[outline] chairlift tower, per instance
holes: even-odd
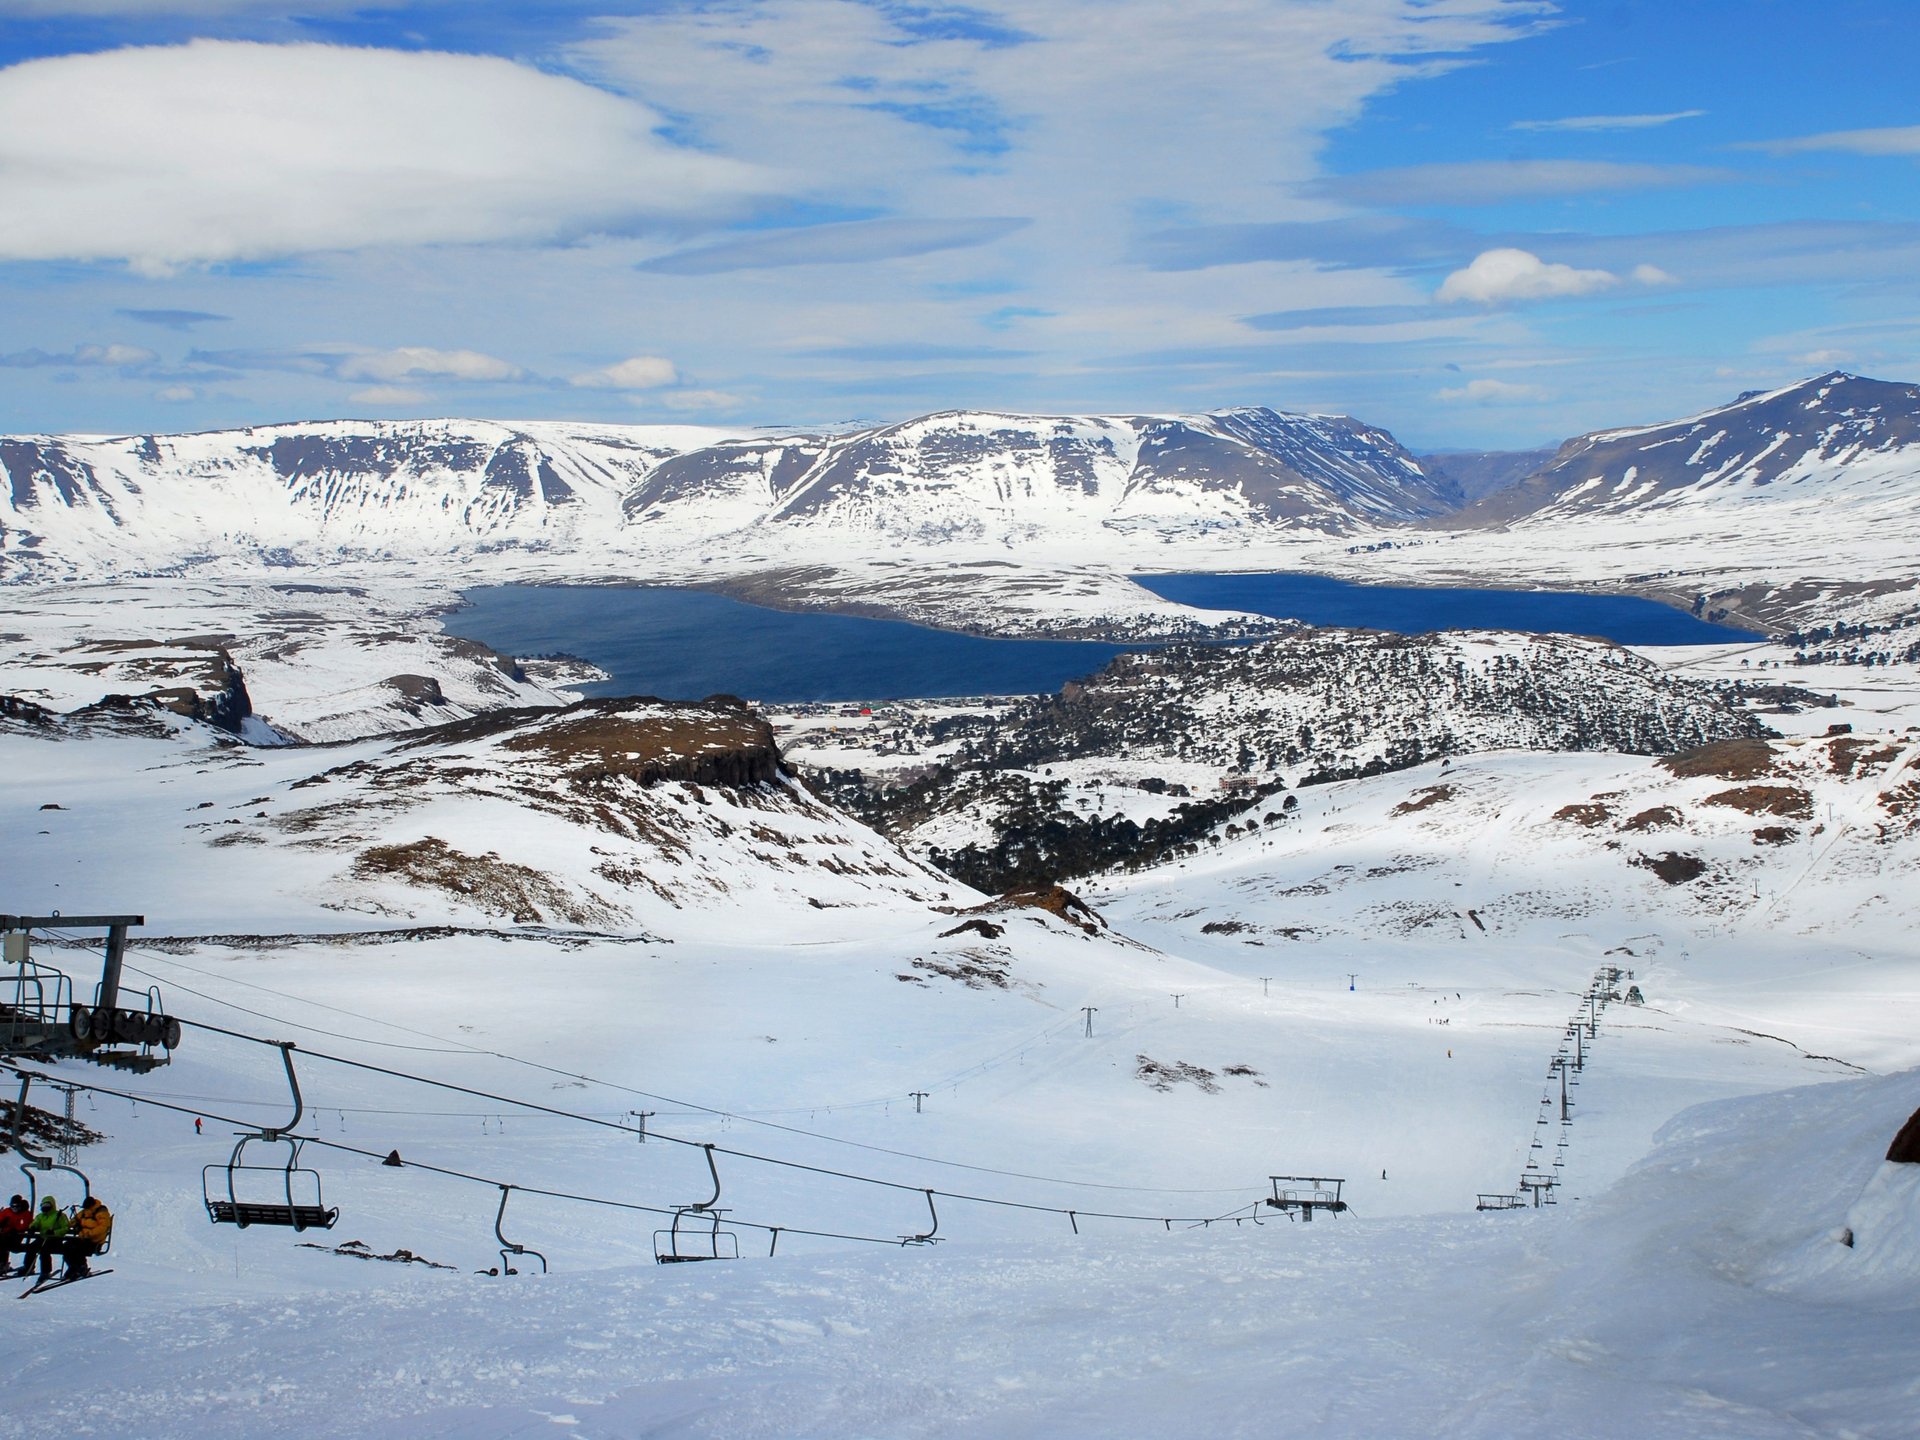
[[[59,1058],[75,1057],[141,1072],[166,1063],[181,1040],[181,1022],[165,1013],[158,987],[148,987],[137,1005],[126,1003],[121,984],[128,929],[145,924],[140,915],[42,916],[0,914],[0,1052]],[[106,931],[101,977],[88,1002],[78,999],[74,980],[62,970],[34,960],[30,933],[36,930],[102,930]]]

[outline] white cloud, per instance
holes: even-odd
[[[534,242],[655,221],[722,214],[760,181],[739,162],[675,146],[655,133],[662,123],[654,110],[579,82],[492,57],[301,44],[281,45],[199,40],[183,46],[138,48],[27,61],[0,72],[0,259],[125,259],[144,271],[375,245],[499,241]]]
[[[1435,295],[1442,302],[1466,301],[1484,304],[1581,296],[1618,285],[1618,277],[1607,271],[1594,269],[1580,270],[1564,264],[1546,262],[1530,252],[1513,248],[1500,248],[1482,252],[1467,267],[1447,275]]]
[[[575,387],[592,389],[649,390],[676,384],[679,377],[673,362],[661,357],[635,356],[600,369],[572,376],[569,383]]]
[[[428,398],[425,392],[411,387],[392,385],[377,385],[363,388],[352,393],[348,397],[350,403],[382,407],[409,406],[424,403]]]
[[[1679,284],[1677,277],[1655,265],[1644,263],[1634,265],[1628,276],[1637,283],[1652,286]]]
[[[639,265],[642,270],[670,274],[706,274],[748,269],[827,264],[870,263],[992,243],[1030,224],[1020,217],[980,217],[963,219],[896,219],[826,224],[742,239],[658,256]]]
[[[1753,142],[1741,147],[1781,154],[1833,151],[1869,156],[1897,156],[1920,155],[1920,125],[1827,132],[1804,137],[1772,141]]]
[[[1496,204],[1518,199],[1697,186],[1739,179],[1737,172],[1700,166],[1543,159],[1441,163],[1368,171],[1320,180],[1310,187],[1313,193],[1353,204],[1383,206]]]
[[[521,378],[524,372],[517,366],[507,361],[472,350],[440,350],[427,347],[409,346],[385,351],[354,354],[341,358],[333,373],[342,380],[398,381],[413,377],[434,377],[470,382],[498,382]]]
[[[1539,387],[1487,378],[1477,378],[1460,387],[1442,389],[1436,393],[1436,398],[1450,403],[1468,403],[1485,405],[1526,403],[1546,398],[1547,392]]]
[[[176,384],[163,387],[154,392],[154,399],[169,404],[192,402],[200,398],[201,393],[197,387],[183,384]]]
[[[1852,362],[1855,358],[1851,352],[1832,348],[1822,348],[1795,355],[1791,358],[1796,362],[1821,368],[1830,368]]]
[[[1532,132],[1595,132],[1629,130],[1659,127],[1684,119],[1701,117],[1708,112],[1700,109],[1688,109],[1683,111],[1654,114],[1590,115],[1541,120],[1522,120],[1511,122],[1509,129]]]
[[[715,389],[686,389],[665,392],[656,397],[648,397],[648,404],[657,403],[674,410],[689,412],[728,411],[737,410],[747,403],[746,397]]]
[[[0,364],[13,368],[32,369],[50,367],[102,367],[135,368],[153,364],[160,358],[157,353],[145,348],[117,343],[101,344],[85,343],[63,352],[51,352],[35,349],[0,356]]]

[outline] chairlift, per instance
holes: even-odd
[[[22,1072],[20,1091],[13,1108],[13,1125],[8,1145],[23,1158],[19,1168],[26,1180],[29,1210],[37,1213],[40,1200],[40,1183],[37,1177],[56,1170],[71,1175],[81,1184],[81,1198],[69,1211],[76,1210],[92,1197],[89,1177],[78,1167],[58,1162],[50,1156],[37,1153],[26,1143],[22,1132],[27,1109],[27,1100],[33,1077],[30,1073]],[[109,1253],[111,1242],[110,1231],[98,1254]]]
[[[1517,1210],[1525,1208],[1526,1202],[1523,1196],[1510,1193],[1479,1193],[1477,1197],[1475,1209],[1480,1212]]]
[[[927,1188],[924,1192],[928,1204],[931,1220],[928,1230],[922,1233],[900,1236],[901,1246],[930,1246],[938,1243],[939,1218],[934,1203],[934,1191]],[[1073,1223],[1077,1233],[1077,1218]]]
[[[494,1233],[500,1245],[501,1268],[498,1274],[515,1275],[521,1272],[511,1263],[511,1257],[531,1255],[540,1261],[543,1274],[549,1272],[548,1262],[543,1253],[513,1242],[504,1235],[503,1224],[508,1202],[513,1186],[501,1182],[499,1186],[501,1194],[494,1224]]]
[[[1274,1194],[1265,1200],[1265,1204],[1291,1216],[1297,1214],[1304,1221],[1310,1222],[1317,1211],[1335,1214],[1346,1212],[1349,1207],[1342,1197],[1343,1178],[1288,1176],[1270,1176]]]
[[[326,1207],[318,1172],[298,1164],[303,1141],[289,1133],[298,1126],[305,1109],[291,1058],[293,1042],[278,1042],[294,1102],[294,1114],[286,1125],[241,1133],[227,1163],[203,1166],[203,1196],[210,1219],[217,1224],[282,1226],[298,1230],[332,1228],[339,1218],[339,1207]],[[283,1164],[247,1163],[246,1154],[249,1145],[284,1146],[287,1150]]]
[[[727,1210],[717,1208],[722,1189],[712,1142],[703,1145],[714,1187],[713,1195],[706,1201],[675,1207],[671,1225],[666,1229],[654,1231],[655,1260],[660,1264],[739,1259],[738,1235],[720,1227]],[[707,1221],[704,1226],[686,1223],[690,1216]]]

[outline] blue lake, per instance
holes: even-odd
[[[1130,646],[1089,642],[991,639],[945,632],[896,621],[764,608],[703,591],[666,588],[503,586],[466,591],[468,607],[446,618],[447,632],[480,641],[501,652],[522,657],[561,651],[591,660],[614,678],[580,689],[591,695],[647,694],[667,699],[699,699],[719,692],[775,703],[1045,693],[1098,670]]]
[[[1670,606],[1641,598],[1548,591],[1364,585],[1302,573],[1139,575],[1135,582],[1166,599],[1202,608],[1243,610],[1323,626],[1351,626],[1415,635],[1438,629],[1494,629],[1596,636],[1627,645],[1651,646],[1712,644],[1761,638],[1751,631],[1705,622]]]
[[[446,618],[447,631],[519,657],[565,652],[591,660],[613,678],[582,689],[592,695],[650,694],[668,699],[696,699],[722,692],[774,703],[1047,693],[1098,670],[1130,646],[1093,642],[991,639],[934,630],[897,621],[768,609],[700,590],[642,587],[508,586],[465,591],[467,607]],[[1361,626],[1413,634],[1440,628],[1493,628],[1595,635],[1638,645],[1695,644],[1755,638],[1746,632],[1708,624],[1653,601],[1548,592],[1360,586],[1306,575],[1159,575],[1139,580],[1144,587],[1183,604],[1245,610],[1323,625]]]

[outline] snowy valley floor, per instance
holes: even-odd
[[[75,1116],[106,1136],[78,1160],[118,1217],[111,1276],[12,1303],[3,1436],[1277,1436],[1920,1436],[1920,1192],[1880,1158],[1920,1098],[1916,840],[1882,798],[1913,771],[1912,704],[1899,688],[1850,714],[1871,764],[1839,763],[1822,714],[1805,717],[1767,784],[1804,789],[1792,836],[1760,843],[1762,816],[1714,802],[1727,776],[1674,774],[1642,756],[1492,754],[1298,792],[1296,812],[1166,867],[1078,887],[1113,927],[1092,934],[1038,909],[966,914],[979,900],[844,817],[784,788],[662,782],[628,792],[636,823],[614,834],[566,804],[565,766],[515,732],[268,749],[236,747],[185,721],[107,719],[65,736],[0,725],[0,796],[10,912],[145,911],[127,973],[194,1026],[169,1066],[140,1077],[72,1062],[34,1068],[81,1085]],[[327,1233],[213,1226],[201,1203],[241,1124],[272,1125],[290,1113],[278,1052],[241,1036],[294,1041],[306,1106],[298,1132],[342,1219]],[[707,1197],[712,1143],[739,1263],[655,1266],[657,1212]],[[1630,970],[1646,1001],[1606,1008],[1560,1124],[1554,1062],[1593,976]],[[1256,1206],[1273,1173],[1343,1176],[1353,1213],[1300,1225]],[[439,838],[472,867],[432,886],[365,863]],[[1526,1173],[1560,1177],[1553,1208],[1475,1214],[1476,1194],[1513,1191]],[[550,1259],[553,1273],[496,1276],[498,1184],[511,1185],[504,1234]],[[1671,849],[1702,859],[1702,883],[1671,886],[1637,860]],[[91,983],[98,950],[47,941],[37,953]],[[540,923],[515,922],[469,874],[539,903]],[[349,1240],[447,1269],[329,1253]],[[902,1248],[931,1221],[923,1188],[937,1190],[938,1245]],[[630,1211],[536,1193],[544,1189],[655,1208]],[[400,1169],[328,1145],[406,1157]]]

